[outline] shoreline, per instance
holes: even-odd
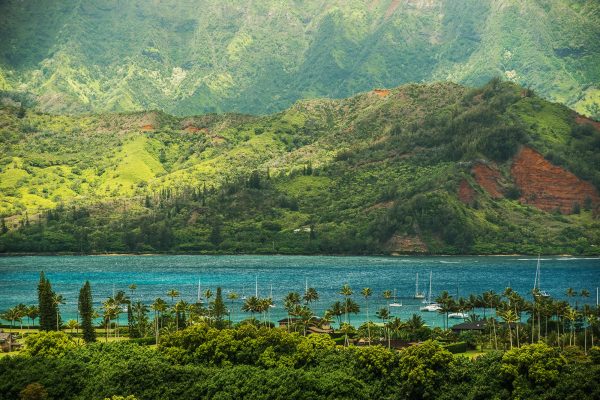
[[[57,257],[68,256],[91,257],[119,257],[138,256],[143,257],[166,256],[266,256],[313,257],[380,257],[391,258],[412,257],[416,258],[423,257],[537,257],[539,254],[514,253],[506,254],[447,254],[425,253],[387,254],[335,254],[319,253],[297,254],[273,253],[170,253],[87,253],[62,253],[0,253],[0,258],[21,257]],[[541,254],[544,257],[564,257],[579,258],[600,259],[600,254],[581,255],[565,254]]]

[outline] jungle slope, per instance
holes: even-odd
[[[8,0],[0,3],[0,90],[34,93],[40,110],[58,113],[73,112],[118,112],[156,109],[177,115],[232,111],[259,114],[281,111],[300,99],[321,97],[342,98],[376,87],[390,87],[413,82],[451,81],[474,86],[483,84],[496,75],[531,88],[548,99],[565,104],[585,115],[600,118],[600,2],[593,0],[375,0],[288,1],[264,0],[259,2],[233,1],[132,0],[127,2],[64,0],[28,1]]]
[[[44,252],[148,252],[336,254],[453,253],[496,254],[511,253],[600,254],[599,188],[600,184],[600,130],[589,120],[562,105],[550,103],[517,85],[493,80],[479,90],[449,83],[409,85],[389,90],[375,90],[342,100],[305,100],[280,113],[263,117],[228,114],[178,118],[158,112],[76,116],[53,116],[9,105],[0,109],[0,131],[3,157],[0,161],[0,212],[4,216],[0,247],[3,253]]]

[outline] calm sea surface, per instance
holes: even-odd
[[[364,319],[365,301],[359,294],[361,288],[370,287],[374,294],[370,301],[370,314],[387,303],[381,295],[387,289],[397,292],[397,300],[404,306],[392,309],[392,314],[404,319],[415,313],[419,313],[420,301],[414,299],[416,273],[419,273],[420,289],[427,292],[431,270],[433,297],[445,290],[455,297],[492,290],[501,293],[507,285],[527,297],[533,285],[537,259],[515,256],[499,257],[340,257],[318,256],[34,256],[30,257],[0,257],[0,311],[20,303],[37,304],[37,286],[40,271],[44,271],[51,282],[55,291],[64,295],[67,303],[60,308],[64,320],[75,318],[78,290],[87,279],[91,282],[94,300],[97,306],[115,290],[124,290],[129,294],[128,286],[133,283],[138,286],[133,298],[150,304],[157,297],[172,301],[165,293],[170,289],[177,289],[186,302],[196,302],[199,279],[203,291],[209,287],[214,293],[218,285],[223,288],[224,296],[229,290],[248,297],[255,294],[257,281],[259,296],[266,297],[272,294],[276,307],[272,309],[270,319],[274,321],[285,317],[281,299],[290,291],[303,292],[306,284],[317,289],[321,299],[312,307],[319,316],[332,302],[343,299],[338,293],[343,284],[348,283],[354,291],[353,299],[361,305],[361,314],[350,318],[353,325]],[[556,298],[566,299],[565,290],[570,287],[579,292],[583,289],[589,290],[590,298],[576,297],[578,303],[596,304],[596,288],[600,286],[600,259],[547,256],[541,259],[541,288]],[[440,326],[443,320],[436,313],[420,313],[431,326]],[[234,303],[234,319],[238,320],[247,317],[240,311],[241,299]]]

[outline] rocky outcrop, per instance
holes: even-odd
[[[514,159],[511,169],[512,176],[521,193],[520,201],[546,211],[554,211],[558,209],[562,214],[571,214],[575,204],[582,206],[588,198],[594,208],[600,203],[598,192],[593,185],[580,179],[570,172],[549,162],[538,152],[528,147],[523,147]]]
[[[389,250],[391,254],[421,253],[429,252],[427,246],[422,240],[419,236],[398,235],[394,235],[386,244],[387,249]]]

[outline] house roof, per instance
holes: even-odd
[[[455,325],[450,328],[453,330],[484,330],[486,326],[486,322],[484,321],[476,321],[474,322],[465,322]]]

